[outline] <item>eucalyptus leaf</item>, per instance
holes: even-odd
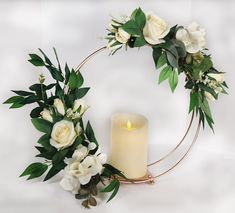
[[[173,71],[172,71],[168,79],[169,81],[168,80],[171,89],[173,93],[176,87],[177,87],[178,81],[178,74],[175,70]]]
[[[158,84],[159,84],[165,80],[168,79],[172,72],[172,68],[169,66],[167,66],[161,70],[159,77]]]

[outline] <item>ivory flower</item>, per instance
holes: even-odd
[[[147,14],[146,19],[146,23],[143,30],[143,34],[145,39],[148,43],[153,45],[158,44],[164,42],[163,38],[169,33],[170,29],[169,25],[162,19],[159,17],[155,15],[151,14]]]
[[[65,110],[64,105],[62,101],[60,99],[56,98],[54,101],[54,105],[59,113],[62,115],[65,115]]]
[[[94,150],[97,146],[96,144],[92,142],[93,143],[89,143],[88,147],[84,146],[80,144],[74,152],[72,158],[79,162],[85,158],[88,154],[90,150]]]
[[[79,180],[68,172],[65,172],[65,174],[61,181],[60,182],[61,187],[65,190],[67,191],[71,191],[73,194],[77,194],[79,189],[80,189],[80,184]]]
[[[119,40],[119,42],[124,44],[127,43],[130,38],[130,34],[125,31],[121,28],[118,28],[117,32],[115,33],[115,37],[118,42]]]
[[[74,128],[73,122],[65,120],[62,120],[54,124],[51,135],[50,144],[58,149],[66,148],[67,147],[73,144],[77,135],[77,134]]]
[[[176,33],[176,39],[181,41],[185,44],[186,50],[189,53],[196,53],[204,49],[205,47],[205,30],[198,25],[197,23],[193,22],[185,28],[180,28]]]
[[[108,43],[107,48],[111,51],[115,51],[115,50],[120,48],[121,46],[122,48],[122,44],[119,43],[114,39],[112,40]],[[118,44],[115,44],[116,43]]]
[[[207,98],[207,100],[211,101],[215,101],[215,99],[212,94],[208,93],[210,92],[206,92],[204,93],[206,98]]]
[[[213,78],[219,83],[223,83],[224,81],[224,74],[222,73],[210,73],[206,75],[208,75],[208,76]]]
[[[80,112],[77,112],[81,115],[88,109],[88,105],[86,103],[83,99],[78,99],[76,100],[75,101],[73,107],[73,112],[76,112],[79,108],[80,106]]]
[[[44,120],[46,120],[50,122],[53,122],[53,119],[51,115],[50,110],[46,109],[44,109],[40,114]]]

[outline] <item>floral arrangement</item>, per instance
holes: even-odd
[[[126,179],[123,173],[106,162],[106,155],[102,153],[89,120],[85,126],[82,118],[89,108],[83,98],[91,88],[83,87],[84,79],[79,70],[70,69],[66,62],[63,70],[62,68],[55,49],[54,49],[57,65],[54,65],[44,52],[40,49],[42,56],[30,54],[29,62],[38,67],[43,67],[48,70],[55,82],[49,84],[45,84],[45,78],[43,74],[40,75],[39,82],[30,86],[29,91],[19,90],[12,90],[16,95],[10,98],[3,103],[10,104],[12,109],[19,108],[32,103],[38,104],[30,113],[33,124],[37,130],[43,133],[37,142],[37,146],[34,147],[40,152],[36,157],[44,159],[44,161],[38,161],[28,166],[20,176],[28,176],[28,180],[40,177],[45,174],[44,181],[48,180],[62,171],[63,176],[60,183],[64,190],[69,191],[74,194],[76,199],[83,199],[82,204],[86,209],[97,205],[96,197],[99,193],[112,192],[108,202],[115,196],[118,191],[120,183],[117,177],[119,176]],[[125,17],[121,20],[113,18],[110,25],[107,38],[109,42],[107,46],[112,55],[123,46],[132,48],[146,46],[151,47],[153,52],[153,58],[156,68],[161,69],[158,84],[168,79],[171,90],[174,91],[178,83],[178,77],[181,73],[185,78],[185,88],[190,90],[190,97],[189,112],[195,111],[199,117],[199,121],[204,125],[205,119],[212,130],[214,123],[208,102],[217,99],[220,93],[226,93],[225,89],[227,86],[224,80],[224,73],[214,68],[212,60],[205,47],[205,30],[195,23],[193,23],[186,27],[176,25],[171,28],[164,20],[153,14],[146,14],[138,7],[129,17]]]
[[[226,91],[227,85],[224,79],[224,73],[217,70],[213,65],[210,54],[207,54],[205,35],[205,30],[196,23],[194,22],[185,27],[176,25],[172,27],[163,19],[151,13],[145,14],[139,7],[133,11],[130,17],[124,17],[120,19],[113,18],[108,30],[109,32],[107,38],[109,42],[108,47],[113,55],[114,53],[124,46],[129,48],[148,46],[152,48],[152,53],[156,68],[160,70],[160,73],[158,83],[168,80],[172,93],[176,89],[178,82],[178,75],[183,74],[185,78],[185,88],[190,90],[190,96],[189,113],[195,110],[199,116],[199,120],[204,125],[205,119],[212,130],[214,123],[208,101],[212,101],[217,100],[220,93],[228,94]]]
[[[119,176],[126,178],[121,172],[106,162],[106,154],[102,153],[90,122],[84,127],[83,116],[89,107],[82,98],[86,95],[90,88],[86,87],[82,87],[84,80],[80,72],[69,68],[67,62],[63,71],[57,56],[56,50],[54,49],[58,65],[59,66],[55,66],[42,50],[39,49],[45,59],[36,54],[30,54],[29,62],[38,67],[45,67],[50,73],[55,82],[46,86],[44,74],[39,76],[39,83],[34,84],[29,87],[30,91],[12,90],[17,95],[10,98],[3,103],[7,104],[11,104],[10,108],[19,108],[29,104],[36,103],[38,106],[32,110],[30,114],[33,124],[37,130],[43,133],[37,142],[37,146],[34,147],[40,152],[36,157],[44,159],[44,162],[35,162],[28,166],[20,176],[28,176],[28,180],[40,177],[47,171],[44,180],[45,182],[63,170],[63,177],[60,183],[64,190],[69,191],[74,194],[76,199],[83,199],[82,205],[86,208],[98,205],[95,197],[100,192],[112,192],[108,202],[115,196],[119,188],[120,183],[116,177]],[[98,190],[99,185],[104,185],[104,187]],[[105,186],[108,180],[109,185]]]

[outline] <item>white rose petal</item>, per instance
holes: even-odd
[[[65,110],[64,105],[62,101],[60,99],[56,98],[54,101],[54,105],[59,113],[62,115],[65,115]]]
[[[54,124],[51,135],[50,144],[58,149],[66,148],[67,147],[73,144],[77,135],[74,128],[73,122],[65,120],[62,120]]]
[[[215,98],[212,96],[214,95],[212,95],[208,92],[206,92],[204,93],[206,98],[207,98],[207,100],[211,101],[215,101]]]
[[[170,31],[170,27],[164,20],[157,16],[152,14],[147,14],[146,19],[146,23],[143,30],[143,34],[145,39],[148,43],[153,45],[158,44],[164,42],[164,40],[162,40],[169,32]]]
[[[88,150],[91,151],[89,150],[94,150],[97,146],[94,142],[92,142],[88,144]]]
[[[119,40],[119,42],[124,44],[127,43],[130,38],[130,34],[125,31],[121,28],[118,28],[118,30],[115,34],[115,37],[118,42]]]
[[[67,173],[60,182],[61,187],[65,190],[67,191],[71,191],[73,194],[77,194],[80,187],[80,183],[78,179],[75,177],[71,175],[70,175]]]
[[[205,30],[198,25],[196,22],[192,23],[185,28],[181,28],[177,30],[176,35],[176,39],[181,41],[185,44],[186,50],[189,53],[196,53],[204,49],[205,47]]]
[[[79,122],[76,124],[76,125],[75,129],[78,136],[79,136],[82,130],[82,129]]]
[[[80,162],[82,160],[86,157],[89,151],[88,148],[80,144],[79,146],[78,144],[78,146],[74,152],[72,158],[76,159],[75,160]]]
[[[44,109],[40,114],[44,120],[46,120],[50,122],[53,122],[53,117],[52,119],[51,113],[48,109]]]
[[[225,79],[224,78],[224,74],[222,73],[211,73],[207,74],[207,75],[213,78],[219,83],[223,83]]]
[[[76,112],[79,108],[80,106],[80,112],[79,112],[81,116],[88,108],[88,105],[86,103],[83,99],[78,99],[76,100],[75,100],[73,108],[73,112]]]

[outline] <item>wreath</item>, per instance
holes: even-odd
[[[36,157],[44,159],[44,161],[38,161],[28,166],[20,176],[28,176],[27,180],[37,178],[46,173],[43,182],[48,180],[63,170],[63,177],[59,183],[65,190],[73,193],[77,199],[83,199],[82,204],[86,209],[97,205],[96,197],[99,193],[112,192],[108,202],[115,196],[119,188],[120,184],[118,177],[121,177],[129,181],[121,171],[106,162],[106,155],[102,153],[90,122],[84,124],[83,117],[89,107],[86,103],[83,98],[91,88],[83,87],[84,79],[79,69],[70,69],[67,64],[62,68],[55,49],[56,66],[40,48],[41,56],[37,54],[29,54],[29,62],[37,67],[43,67],[47,69],[55,81],[54,83],[46,84],[44,74],[39,75],[39,82],[30,86],[29,91],[17,90],[12,90],[16,95],[10,98],[3,103],[10,104],[10,108],[19,108],[29,104],[36,103],[37,107],[32,110],[30,114],[32,123],[38,131],[44,133],[39,139],[35,147],[39,153]],[[168,80],[172,93],[176,89],[178,82],[178,76],[183,75],[185,82],[185,88],[190,90],[190,96],[189,113],[194,112],[199,116],[199,121],[204,126],[205,120],[213,131],[214,123],[208,101],[217,100],[220,93],[227,94],[226,90],[227,86],[224,80],[224,72],[218,71],[213,65],[211,57],[207,52],[205,45],[205,30],[195,23],[190,24],[186,27],[176,25],[171,27],[161,18],[151,13],[145,14],[139,7],[133,11],[130,17],[123,17],[120,19],[112,18],[107,37],[108,41],[107,47],[112,55],[124,46],[130,48],[147,46],[152,48],[152,54],[155,65],[160,72],[158,83]]]

